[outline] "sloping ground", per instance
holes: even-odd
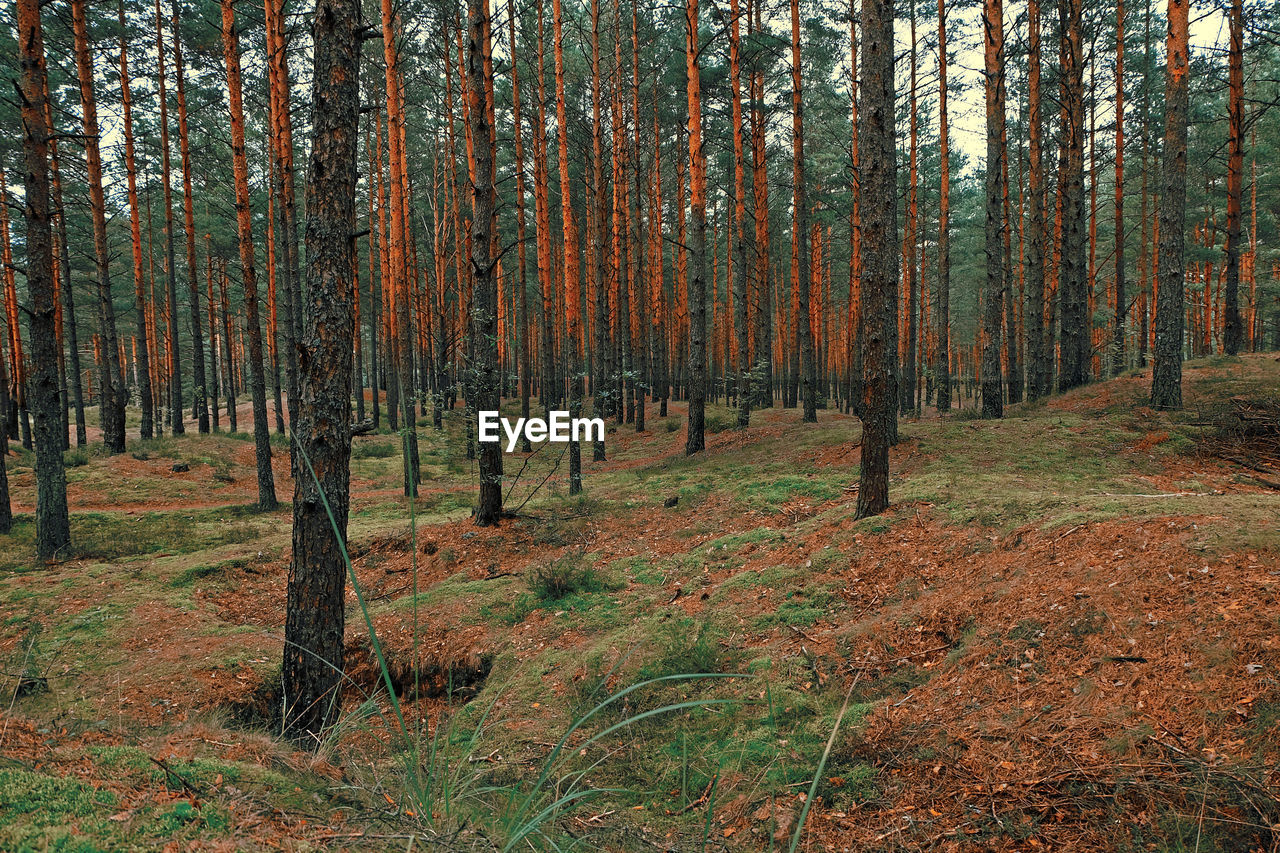
[[[703,458],[683,458],[682,406],[638,437],[624,427],[608,437],[610,462],[586,466],[587,499],[567,499],[554,447],[507,459],[511,506],[530,501],[501,529],[475,530],[466,517],[476,475],[465,460],[460,412],[445,435],[421,429],[426,487],[411,511],[398,494],[399,456],[392,436],[357,439],[353,476],[352,556],[404,713],[428,771],[406,771],[387,731],[398,726],[353,595],[348,617],[351,714],[318,762],[242,725],[270,725],[284,614],[289,516],[252,514],[252,445],[229,437],[164,439],[120,459],[88,459],[73,472],[74,532],[88,554],[48,568],[23,557],[28,520],[2,559],[0,657],[12,697],[0,749],[0,848],[55,842],[115,847],[386,846],[416,834],[462,849],[511,839],[521,796],[543,805],[563,773],[585,771],[581,784],[607,790],[554,817],[535,838],[615,849],[785,848],[847,693],[850,699],[809,813],[803,849],[1270,850],[1280,818],[1280,620],[1280,495],[1257,468],[1203,454],[1232,398],[1277,397],[1280,361],[1258,356],[1188,365],[1185,412],[1170,416],[1141,408],[1147,380],[1138,374],[1012,410],[1008,419],[903,422],[886,516],[854,522],[858,422],[831,412],[803,427],[793,411],[756,412],[750,432],[716,431]],[[654,683],[590,717],[555,754],[562,733],[611,692],[646,679],[693,672],[740,676]],[[16,471],[18,501],[30,503],[30,472]],[[666,703],[703,703],[625,723]],[[712,426],[731,425],[732,413],[712,408]],[[548,784],[536,785],[550,754],[557,757]]]

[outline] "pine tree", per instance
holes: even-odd
[[[85,0],[72,0],[71,6],[89,188],[98,299],[99,334],[101,339],[100,386],[100,411],[104,445],[110,454],[123,453],[125,448],[125,408],[127,398],[121,366],[110,276],[110,251],[108,240],[103,172],[93,73],[93,61],[90,50],[85,12]]]
[[[863,378],[861,463],[856,515],[860,518],[881,514],[888,506],[889,448],[896,434],[897,399],[893,379],[893,331],[897,323],[898,237],[896,204],[875,203],[866,207],[861,220],[863,326],[861,336]],[[894,199],[897,187],[895,141],[894,28],[892,3],[887,0],[862,0],[862,55],[858,113],[863,121],[859,136],[859,183],[864,199]]]
[[[150,362],[140,220],[140,209],[137,192],[137,173],[134,141],[126,23],[124,1],[120,1],[118,9],[120,29],[120,76],[126,174],[130,215],[130,229],[137,324],[137,356],[136,361],[141,402],[140,437],[145,440],[154,436],[152,370]]]
[[[698,0],[686,0],[685,13],[686,38],[685,43],[688,115],[688,154],[692,226],[687,237],[689,276],[687,286],[688,323],[688,414],[685,455],[692,455],[705,449],[705,407],[707,391],[707,368],[706,195],[706,162],[703,147],[699,53],[699,25]]]
[[[258,508],[264,511],[274,510],[277,504],[271,460],[261,326],[259,312],[245,140],[241,66],[233,0],[221,0],[222,38],[230,108],[231,142],[234,177],[237,232],[244,295],[245,327],[249,350],[249,381],[254,419],[253,425],[258,489]]]
[[[314,747],[322,744],[320,733],[338,718],[343,673],[344,598],[346,574],[345,543],[349,504],[350,406],[354,325],[350,277],[355,261],[356,202],[359,105],[360,7],[356,0],[319,0],[313,19],[312,134],[306,189],[306,296],[300,365],[298,419],[292,426],[302,464],[294,486],[293,551],[289,578],[282,679],[285,695],[292,704],[286,719],[292,733]]]
[[[1005,84],[1003,20],[1001,0],[984,0],[982,19],[984,37],[986,122],[985,207],[986,214],[985,241],[986,284],[982,294],[982,362],[981,366],[982,412],[985,418],[1003,417],[1003,385],[1000,353],[1005,279],[1003,248],[1005,223],[1002,211],[1004,190]]]
[[[1179,409],[1182,405],[1181,375],[1182,371],[1185,285],[1184,278],[1184,230],[1186,195],[1187,141],[1189,84],[1188,0],[1169,0],[1165,101],[1165,129],[1162,171],[1162,190],[1159,202],[1158,286],[1156,311],[1154,359],[1151,399],[1152,406],[1159,409]]]
[[[1244,133],[1243,97],[1243,0],[1231,0],[1229,19],[1230,36],[1229,57],[1229,75],[1227,207],[1227,233],[1223,316],[1223,352],[1229,355],[1238,355],[1242,342],[1242,321],[1239,306],[1243,155]]]
[[[942,414],[951,410],[950,331],[950,271],[951,263],[950,240],[950,153],[948,115],[946,9],[946,0],[938,0],[939,112],[940,186],[938,233],[938,273],[936,311],[936,345],[934,366],[935,400],[937,410]]]
[[[52,559],[70,547],[70,533],[62,446],[57,341],[55,325],[56,305],[49,199],[48,141],[52,131],[46,113],[47,80],[39,0],[17,0],[17,28],[21,82],[18,91],[23,129],[24,175],[24,218],[26,226],[27,280],[30,302],[29,324],[32,341],[31,401],[34,418],[35,469],[37,486],[36,541],[37,554],[43,559]],[[83,24],[83,8],[78,18]]]
[[[489,56],[490,25],[488,0],[468,0],[467,100],[469,128],[478,143],[475,147],[475,172],[472,188],[471,252],[470,263],[474,283],[471,329],[474,370],[475,408],[479,411],[497,411],[500,403],[498,348],[498,307],[497,258],[493,255],[496,199],[492,145],[487,143],[493,128],[493,109],[485,94],[493,74]],[[503,463],[501,444],[488,441],[480,447],[479,494],[474,523],[479,526],[495,526],[501,520]]]

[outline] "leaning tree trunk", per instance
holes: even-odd
[[[485,141],[491,137],[492,117],[486,96],[486,76],[491,67],[486,61],[490,48],[488,0],[470,0],[468,7],[467,97],[469,106],[468,115],[472,136],[479,143],[474,146],[475,174],[472,190],[471,267],[473,285],[471,336],[474,359],[474,408],[478,411],[497,411],[500,405],[498,350],[498,287],[492,239],[496,205],[492,148]],[[501,442],[486,442],[480,446],[479,473],[479,499],[474,520],[478,526],[496,525],[501,519],[503,463]]]
[[[238,240],[243,281],[246,332],[249,348],[249,380],[254,417],[254,433],[260,510],[273,510],[277,505],[272,467],[263,357],[263,346],[259,312],[245,143],[240,60],[232,0],[222,0],[222,31],[230,107],[232,151]],[[349,264],[343,275],[349,275]]]
[[[293,548],[288,590],[282,677],[284,692],[291,705],[286,721],[295,735],[318,747],[320,733],[338,717],[343,661],[346,527],[348,519],[351,439],[349,398],[352,378],[353,320],[351,274],[354,264],[359,106],[360,10],[358,0],[318,0],[313,25],[312,141],[306,188],[306,278],[305,331],[300,341],[298,421],[291,424],[300,458],[294,489]]]
[[[897,205],[876,202],[865,206],[862,217],[862,274],[863,328],[860,337],[863,367],[862,420],[863,425],[857,513],[859,518],[877,515],[888,507],[889,448],[895,433],[897,402],[892,375],[892,334],[896,321],[898,266]],[[863,125],[859,133],[860,188],[864,198],[879,200],[897,197],[894,106],[895,102],[893,8],[889,0],[862,0],[862,60],[859,110]]]
[[[1188,106],[1188,0],[1169,0],[1166,82],[1166,110],[1162,176],[1162,191],[1159,203],[1158,287],[1151,405],[1161,409],[1179,409],[1182,405],[1181,385],[1184,315],[1184,227],[1186,188]]]
[[[29,316],[32,358],[30,396],[34,419],[35,466],[37,487],[36,542],[39,557],[50,560],[71,545],[62,447],[55,294],[49,202],[48,140],[51,132],[46,115],[46,70],[38,0],[17,0],[17,22],[21,83],[19,93],[23,131],[24,169],[24,217],[26,224],[27,278],[31,304]]]

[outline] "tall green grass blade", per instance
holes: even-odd
[[[788,853],[795,853],[799,845],[802,832],[817,789],[836,738],[849,704],[852,693],[860,677],[860,672],[851,682],[821,757],[799,817],[788,848]]]

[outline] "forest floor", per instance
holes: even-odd
[[[799,850],[1275,850],[1280,833],[1280,495],[1275,444],[1222,433],[1235,399],[1280,397],[1280,358],[1263,355],[1186,364],[1186,411],[1165,415],[1144,407],[1150,376],[1138,372],[982,421],[963,411],[944,419],[903,420],[892,456],[891,509],[883,516],[855,522],[859,422],[831,411],[804,426],[793,409],[755,412],[748,432],[734,431],[732,411],[710,407],[708,451],[685,459],[682,404],[638,435],[625,425],[607,436],[608,463],[584,461],[585,495],[568,498],[559,445],[505,457],[514,518],[488,530],[470,524],[477,472],[466,459],[463,412],[450,412],[443,433],[419,426],[424,488],[412,507],[401,494],[399,438],[384,432],[354,440],[350,554],[409,734],[403,737],[354,594],[349,592],[347,701],[341,726],[317,751],[296,749],[274,733],[290,542],[290,511],[258,514],[251,433],[138,440],[114,459],[81,450],[67,453],[74,554],[47,566],[32,558],[34,483],[30,453],[7,459],[19,522],[0,554],[0,850],[515,848],[530,819],[560,795],[592,788],[523,839],[539,849],[666,850],[787,849],[825,752]],[[278,495],[292,495],[287,450],[275,437]],[[691,674],[646,685],[592,714],[603,698],[644,680]]]

